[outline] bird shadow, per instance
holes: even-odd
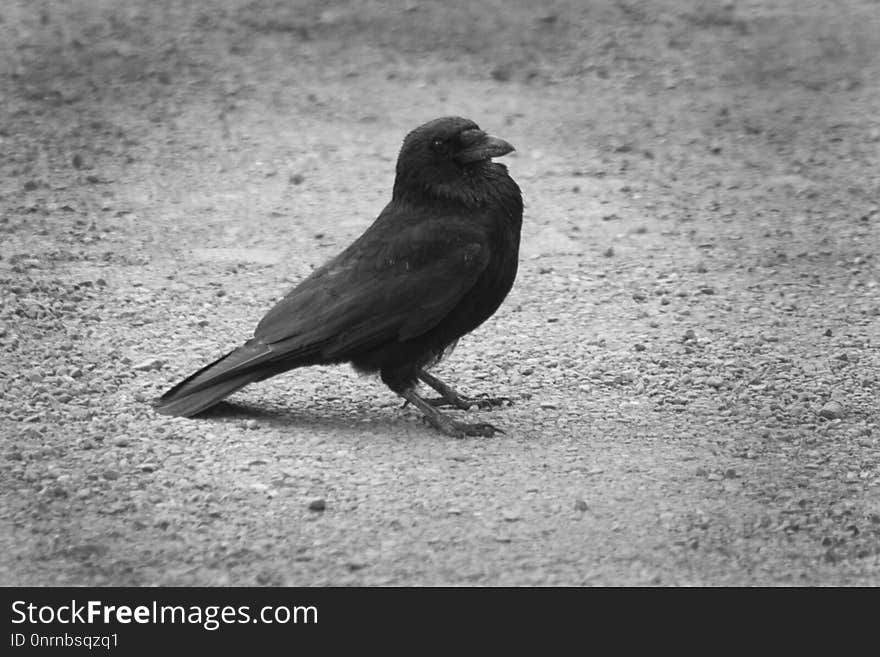
[[[403,416],[392,417],[387,415],[377,414],[375,410],[354,412],[340,408],[324,407],[302,411],[297,411],[284,408],[269,408],[249,403],[223,401],[195,416],[196,419],[219,422],[255,420],[262,426],[290,429],[292,428],[361,433],[365,431],[378,432],[406,432],[420,425]]]

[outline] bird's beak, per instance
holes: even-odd
[[[480,130],[470,130],[462,134],[462,139],[466,146],[454,155],[454,159],[462,164],[488,160],[492,158],[505,155],[515,150],[511,144],[501,139],[488,135]]]

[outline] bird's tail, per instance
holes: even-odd
[[[234,392],[255,381],[266,378],[267,373],[265,368],[251,366],[266,352],[249,343],[234,350],[196,372],[172,388],[153,402],[154,409],[161,414],[186,417],[195,415],[209,408]]]

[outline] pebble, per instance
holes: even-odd
[[[576,511],[583,512],[587,511],[589,508],[587,503],[582,499],[577,499],[574,504],[574,508]]]
[[[819,416],[829,420],[840,419],[844,416],[845,411],[843,406],[839,401],[831,400],[824,405],[818,412]]]
[[[326,509],[326,501],[322,498],[318,498],[313,500],[309,503],[308,508],[310,511],[321,512]]]
[[[153,357],[132,366],[132,369],[139,371],[159,370],[163,368],[165,364],[164,360],[159,358]]]

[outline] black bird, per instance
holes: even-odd
[[[398,159],[392,199],[376,220],[352,245],[308,276],[269,311],[246,343],[185,379],[153,403],[158,413],[192,417],[244,386],[295,368],[312,365],[350,362],[358,372],[378,372],[386,386],[421,410],[434,427],[457,438],[469,435],[490,436],[499,429],[485,423],[469,424],[452,420],[434,406],[449,405],[465,409],[473,405],[496,405],[500,399],[467,399],[427,372],[465,336],[491,316],[506,297],[516,277],[523,207],[521,191],[504,166],[491,160],[515,150],[508,142],[488,135],[471,120],[446,116],[419,126],[405,137]],[[419,380],[436,390],[442,398],[429,401],[415,392]]]

